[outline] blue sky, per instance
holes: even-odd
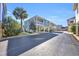
[[[12,16],[14,19],[14,16],[12,14],[13,10],[17,7],[21,7],[25,9],[26,10],[28,14],[28,18],[24,20],[28,20],[27,19],[36,15],[41,16],[54,23],[58,25],[68,26],[67,25],[67,19],[72,17],[76,15],[75,14],[72,8],[72,5],[74,4],[70,3],[8,3],[7,5],[8,15]]]

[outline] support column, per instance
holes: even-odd
[[[48,28],[48,33],[49,31],[49,26]]]
[[[39,33],[40,31],[40,25],[39,27]]]
[[[44,28],[44,33],[45,31],[45,26]]]

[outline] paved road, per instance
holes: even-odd
[[[43,43],[38,46],[37,46],[26,52],[20,55],[21,56],[25,56],[23,55],[28,56],[79,56],[79,42],[76,40],[75,39],[73,36],[66,33],[64,33],[51,39]]]
[[[52,38],[53,37],[57,36],[59,34],[49,33],[39,33],[41,34],[27,36],[15,38],[10,38],[8,41],[7,55],[10,56],[14,56],[19,55],[24,52],[29,50],[38,45]]]

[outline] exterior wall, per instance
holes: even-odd
[[[68,26],[68,31],[71,32],[71,27],[73,26]]]
[[[4,40],[6,41],[0,41],[0,56],[6,56],[7,54],[7,52],[8,40]],[[6,4],[4,3],[0,3],[0,16],[1,24],[2,24],[4,20],[3,20],[5,16],[6,12]],[[0,35],[2,31],[2,28],[0,26],[1,31],[0,29]],[[1,38],[0,38],[1,40],[3,39]]]
[[[77,8],[75,11],[76,23],[79,21],[78,18]]]
[[[78,23],[79,21],[79,2],[78,5],[75,11],[76,23]]]
[[[68,20],[67,24],[68,22],[68,31],[71,32],[71,28],[74,24],[75,22],[76,24],[75,17],[73,17],[69,19]]]
[[[54,25],[54,24],[50,22],[49,21],[44,19],[44,18],[37,16],[31,18],[27,21],[25,21],[25,28],[29,30],[30,30],[29,26],[31,21],[33,21],[35,23],[36,27],[36,32],[43,32],[47,31],[47,32],[51,30],[49,29],[53,30],[54,28],[53,29]],[[39,21],[40,17],[43,21]],[[26,25],[26,23],[27,23],[27,24]]]
[[[29,21],[23,23],[25,24],[24,27],[26,31],[29,31]]]
[[[72,27],[74,23],[71,24],[71,22],[68,26],[68,31],[71,32],[71,27]]]
[[[78,13],[77,18],[79,23],[79,3],[78,5]]]
[[[1,10],[1,2],[0,5],[0,40],[2,36],[2,26],[1,28],[2,22],[2,17],[1,13],[2,15]]]
[[[75,12],[76,22],[76,35],[79,35],[78,22],[79,24],[79,3],[76,4],[78,5],[73,5],[77,8],[75,8]]]

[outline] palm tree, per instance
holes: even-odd
[[[27,11],[26,11],[22,8],[16,7],[18,8],[15,8],[14,12],[13,10],[13,15],[14,15],[16,19],[20,19],[21,21],[21,30],[24,31],[23,22],[22,22],[26,17],[27,19],[28,13],[27,15]]]

